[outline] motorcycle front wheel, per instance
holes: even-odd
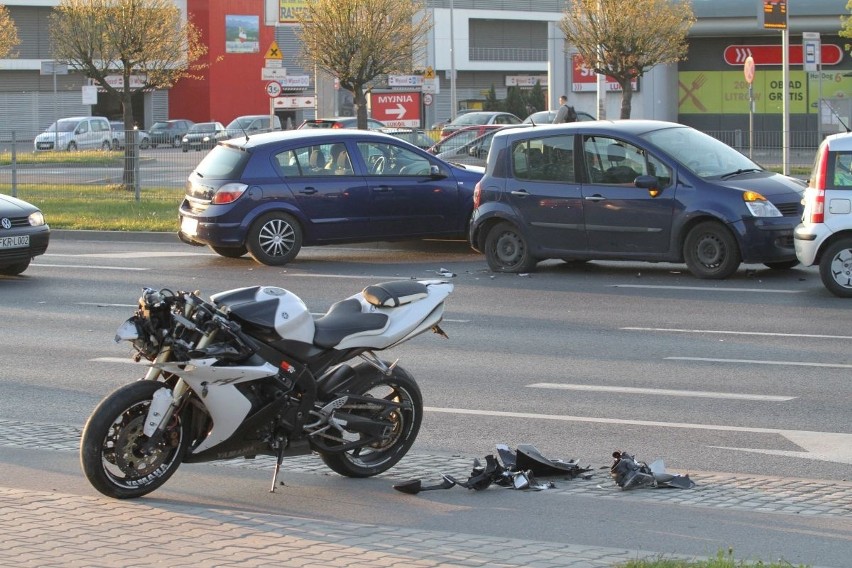
[[[115,390],[97,406],[83,430],[80,453],[82,469],[93,487],[106,496],[123,499],[140,497],[153,491],[165,483],[177,469],[181,462],[189,442],[188,429],[177,414],[172,420],[159,443],[150,448],[145,448],[148,437],[143,434],[143,425],[155,391],[163,387],[163,383],[151,381],[138,381]]]
[[[400,404],[400,408],[393,410],[389,415],[385,415],[377,408],[363,408],[356,404],[342,406],[339,411],[359,415],[366,418],[388,420],[394,425],[383,439],[372,444],[340,453],[320,452],[320,456],[326,465],[338,474],[355,478],[369,477],[385,472],[398,462],[407,452],[415,440],[421,424],[423,409],[422,395],[418,386],[412,377],[402,368],[396,367],[389,377],[370,367],[365,372],[370,374],[355,387],[346,391],[351,394],[386,400]]]

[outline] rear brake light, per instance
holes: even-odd
[[[338,122],[334,122],[336,123],[333,123],[331,128],[342,128],[344,127],[342,123]]]
[[[477,208],[480,204],[481,196],[481,181],[475,184],[473,195],[473,209]]]
[[[828,149],[824,148],[818,161],[816,170],[813,175],[813,181],[811,190],[813,197],[813,202],[810,209],[811,213],[810,218],[811,223],[824,223],[826,173],[828,162]]]
[[[228,183],[218,189],[213,196],[212,200],[212,204],[226,204],[234,202],[237,199],[244,193],[248,186],[246,184],[236,183]]]

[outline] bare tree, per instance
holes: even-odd
[[[0,57],[6,57],[12,54],[13,49],[20,43],[17,33],[17,29],[6,6],[0,3]]]
[[[632,95],[632,81],[659,64],[675,63],[686,58],[688,32],[695,20],[689,0],[571,0],[559,25],[568,43],[574,46],[588,67],[599,73],[611,76],[622,88],[621,118],[630,118]]]
[[[55,57],[80,70],[105,90],[121,100],[126,139],[123,184],[127,190],[136,186],[133,164],[137,153],[133,119],[132,95],[143,90],[155,88],[170,88],[179,78],[192,77],[204,65],[197,62],[208,50],[201,41],[200,32],[191,22],[184,21],[180,10],[172,0],[61,0],[51,17],[50,33]],[[120,74],[121,80],[110,85],[106,77]]]
[[[416,58],[424,53],[427,33],[431,28],[431,21],[424,9],[422,0],[308,0],[305,9],[298,17],[301,26],[297,34],[302,44],[302,60],[338,78],[340,87],[353,92],[359,128],[367,128],[367,111],[366,98],[376,79],[387,74],[410,72]]]

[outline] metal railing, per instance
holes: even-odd
[[[126,169],[135,170],[134,180],[148,197],[173,199],[181,195],[188,176],[207,151],[160,145],[155,148],[137,148],[136,155],[127,155],[124,150],[35,151],[33,141],[37,133],[13,133],[5,140],[0,141],[0,192],[27,200],[28,193],[48,191],[53,195],[61,194],[76,195],[83,189],[103,188],[104,198],[133,199],[136,192],[126,186]],[[764,167],[778,169],[782,163],[781,132],[755,132],[750,150],[748,131],[733,130],[729,131],[708,131],[707,133],[737,149]],[[799,177],[805,177],[812,165],[817,145],[816,135],[807,132],[792,134],[789,155],[790,166],[799,170],[792,172]],[[432,133],[437,141],[439,132]],[[123,137],[123,132],[115,135]]]

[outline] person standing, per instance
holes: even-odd
[[[566,95],[561,95],[559,98],[560,106],[553,121],[554,124],[561,123],[573,122],[577,120],[577,115],[573,106],[568,105],[568,100]]]

